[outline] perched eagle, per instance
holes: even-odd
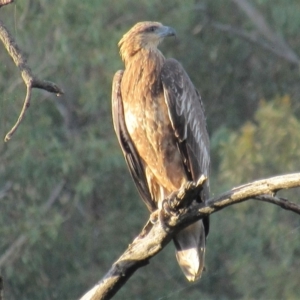
[[[151,213],[161,207],[162,201],[188,181],[197,181],[202,174],[208,176],[210,160],[209,151],[209,141],[201,98],[181,64],[174,59],[166,59],[157,47],[164,37],[176,35],[174,30],[157,22],[140,22],[127,32],[119,42],[120,54],[125,65],[125,70],[119,70],[113,78],[112,98],[113,120],[116,133],[131,174],[139,192]],[[174,238],[176,249],[176,256],[179,264],[188,280],[193,281],[200,277],[204,266],[205,245],[209,227],[209,219],[205,218],[189,226],[178,233]],[[206,183],[201,193],[194,201],[203,202],[208,198],[208,184]]]

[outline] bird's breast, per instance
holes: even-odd
[[[122,95],[124,107],[124,113],[126,125],[129,133],[136,148],[144,163],[145,167],[149,174],[156,180],[159,185],[163,186],[165,190],[171,192],[178,189],[186,179],[181,156],[176,143],[176,138],[170,120],[168,112],[168,108],[165,101],[162,86],[148,76],[141,76],[137,73],[135,78],[133,77],[131,81],[131,87],[122,86]],[[130,91],[128,95],[128,88]]]

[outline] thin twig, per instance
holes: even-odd
[[[279,206],[284,209],[293,211],[294,212],[298,214],[300,214],[300,205],[298,205],[283,198],[269,195],[260,195],[262,196],[257,196],[253,199],[256,200],[258,200],[274,204]]]
[[[195,205],[193,202],[190,207],[182,208],[180,201],[176,203],[178,209],[177,214],[171,213],[168,218],[157,218],[157,222],[153,224],[150,219],[141,233],[114,264],[104,278],[84,295],[80,300],[104,300],[111,299],[137,269],[149,263],[149,259],[162,250],[179,230],[200,219],[231,205],[239,203],[253,198],[257,200],[267,201],[280,206],[285,208],[294,212],[299,213],[300,206],[283,199],[274,199],[270,196],[260,199],[257,197],[268,195],[272,195],[279,190],[300,187],[300,173],[285,175],[257,181],[240,186],[218,196],[210,199],[205,203]],[[185,187],[178,192],[183,203],[190,203],[187,198],[192,195]],[[162,207],[160,214],[168,215],[169,212]],[[163,225],[162,221],[168,223]],[[195,185],[190,185],[194,189]],[[164,230],[167,226],[168,230]]]
[[[16,123],[15,124],[11,129],[6,135],[4,141],[7,142],[11,137],[17,129],[24,117],[26,111],[29,107],[30,106],[31,94],[32,88],[30,83],[27,87],[26,95],[22,109]]]
[[[30,104],[32,88],[37,88],[45,90],[49,92],[54,93],[58,96],[63,94],[63,90],[56,85],[56,84],[49,81],[43,81],[39,79],[34,76],[23,55],[20,49],[4,24],[0,20],[0,37],[7,51],[12,58],[14,62],[19,69],[24,82],[27,88],[26,96],[24,102],[21,112],[17,121],[10,131],[6,134],[5,139],[6,143],[17,129],[21,122],[24,117],[26,111]]]
[[[217,211],[233,204],[239,203],[250,199],[254,199],[262,195],[272,195],[280,190],[293,188],[300,187],[300,173],[295,173],[293,174],[284,175],[261,180],[255,181],[251,183],[240,186],[218,196],[210,199],[206,203],[204,209],[200,208],[199,212],[192,211],[192,213],[199,217],[200,211],[207,214],[211,214]],[[295,209],[293,202],[287,202],[285,209],[298,213],[299,206]],[[269,202],[280,206],[277,201]]]

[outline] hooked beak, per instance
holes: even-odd
[[[176,36],[176,31],[171,27],[165,26],[163,26],[159,28],[157,34],[158,32],[158,34],[161,38],[169,36]]]

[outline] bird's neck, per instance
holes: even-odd
[[[130,81],[131,83],[135,82],[133,89],[139,86],[138,82],[143,82],[150,89],[153,94],[159,94],[162,90],[161,82],[160,77],[161,69],[164,63],[165,59],[162,53],[157,49],[142,49],[133,56],[125,64],[125,73],[127,73],[128,77],[126,76]]]
[[[125,65],[126,69],[132,68],[130,67],[135,65],[135,69],[137,64],[143,69],[146,67],[148,68],[150,72],[153,72],[155,68],[156,69],[160,67],[161,68],[163,64],[165,59],[162,53],[156,48],[144,48],[146,49],[141,49],[126,61],[125,60]]]

